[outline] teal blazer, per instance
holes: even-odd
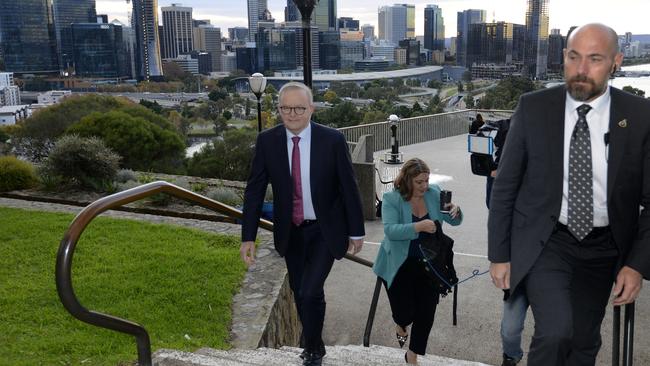
[[[382,205],[382,219],[385,235],[373,267],[374,273],[386,281],[389,288],[397,272],[408,256],[410,242],[420,235],[415,231],[412,219],[412,211],[410,203],[404,200],[399,191],[396,190],[383,194]],[[456,219],[452,219],[449,214],[440,212],[440,187],[432,183],[424,196],[426,207],[431,220],[445,221],[454,226],[459,225],[462,221],[462,211]]]

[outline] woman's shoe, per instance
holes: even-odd
[[[408,339],[408,334],[404,335],[400,335],[397,331],[396,333],[396,337],[400,346],[400,348],[402,348]],[[406,330],[400,326],[401,329],[405,332],[406,332]]]

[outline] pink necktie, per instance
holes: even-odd
[[[293,191],[293,205],[292,222],[297,226],[303,222],[304,219],[301,178],[300,157],[299,143],[300,137],[296,136],[292,137],[293,142],[292,159],[292,167]]]

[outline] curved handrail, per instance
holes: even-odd
[[[75,294],[72,282],[71,272],[73,256],[78,240],[85,229],[92,220],[103,212],[160,193],[165,193],[225,215],[230,217],[242,219],[242,212],[232,207],[185,189],[164,181],[156,181],[104,197],[90,204],[77,214],[65,233],[58,250],[55,270],[56,286],[59,297],[65,309],[76,318],[89,324],[132,335],[136,338],[139,366],[151,365],[151,349],[149,336],[144,327],[137,323],[110,315],[86,309],[79,301]],[[372,262],[348,253],[345,258],[372,268]],[[258,227],[271,231],[273,230],[273,223],[267,220],[261,219]]]

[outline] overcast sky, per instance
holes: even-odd
[[[428,4],[435,4],[442,8],[445,25],[445,37],[456,36],[456,12],[468,9],[482,9],[487,11],[487,20],[507,21],[521,24],[525,23],[526,0],[399,0],[395,1],[383,0],[338,0],[337,17],[346,16],[360,20],[361,24],[369,23],[377,26],[377,7],[399,3],[416,4],[416,35],[422,35],[424,23],[423,9]],[[630,31],[634,34],[650,34],[650,22],[648,22],[649,0],[549,0],[550,28],[559,28],[564,35],[572,25],[579,25],[591,22],[600,22],[611,26],[620,34]],[[193,19],[210,19],[212,24],[221,28],[223,33],[227,34],[227,28],[238,26],[247,27],[247,0],[158,0],[159,7],[177,3],[193,8]],[[97,13],[108,14],[110,20],[117,19],[125,23],[131,6],[124,0],[97,0]],[[277,22],[284,21],[284,9],[287,0],[267,0],[269,9]]]

